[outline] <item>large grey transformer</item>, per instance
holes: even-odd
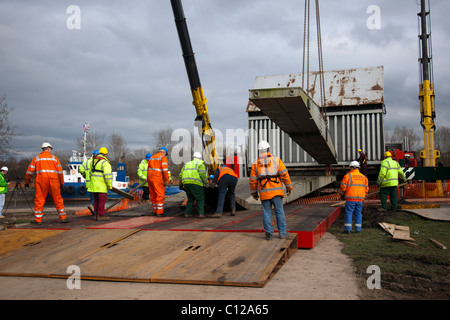
[[[248,141],[248,164],[251,165],[258,157],[257,144],[262,140],[270,141],[272,153],[280,157],[287,167],[323,166],[323,164],[336,164],[346,166],[358,157],[357,149],[362,149],[368,157],[368,164],[378,164],[382,161],[384,153],[384,67],[378,67],[359,68],[324,72],[326,129],[317,114],[304,112],[318,107],[316,102],[320,100],[318,85],[318,72],[310,73],[309,78],[310,87],[306,90],[299,87],[302,83],[302,73],[282,75],[256,77],[253,88],[249,90],[249,103],[247,107],[249,132]],[[307,131],[314,120],[316,133]],[[261,97],[271,97],[272,99],[264,101]],[[294,103],[299,104],[298,109],[293,108]],[[308,99],[312,100],[310,106],[306,103]],[[332,161],[335,155],[337,161]],[[300,136],[294,132],[301,132]]]

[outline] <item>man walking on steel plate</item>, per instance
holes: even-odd
[[[261,141],[258,146],[259,152],[259,157],[256,162],[252,164],[250,177],[249,181],[251,194],[254,199],[260,198],[263,211],[263,222],[266,240],[271,240],[274,230],[271,222],[272,206],[274,206],[278,230],[280,238],[286,238],[290,236],[286,229],[286,220],[283,205],[284,192],[283,187],[283,183],[286,187],[288,196],[293,189],[288,171],[280,158],[273,156],[270,152],[270,144],[266,141]]]

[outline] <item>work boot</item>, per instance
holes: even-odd
[[[205,218],[205,215],[203,214],[199,215],[198,217],[202,219]]]
[[[98,221],[109,221],[110,219],[110,217],[102,216],[98,216]]]
[[[41,225],[42,223],[42,221],[39,221],[33,220],[29,223],[34,224]]]
[[[70,222],[66,217],[66,219],[62,219],[61,218],[60,223],[69,223]]]
[[[222,217],[222,213],[215,213],[207,216],[210,218],[220,218]]]
[[[265,239],[268,240],[272,240],[272,234],[268,233],[265,234]]]
[[[376,211],[381,212],[386,212],[386,209],[382,208],[380,208]]]
[[[235,216],[236,212],[235,208],[234,210],[233,208],[231,211],[231,216]]]
[[[286,234],[282,236],[280,234],[279,238],[282,239],[289,238],[290,234],[289,232],[286,232]]]

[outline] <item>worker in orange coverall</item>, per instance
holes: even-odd
[[[29,187],[30,182],[35,174],[35,193],[34,214],[36,223],[41,224],[43,217],[43,211],[47,195],[50,194],[53,199],[54,204],[58,212],[60,221],[63,223],[68,222],[65,211],[63,199],[61,195],[61,189],[64,184],[64,179],[62,167],[58,158],[51,154],[52,147],[50,143],[44,142],[41,147],[43,151],[32,160],[27,169],[25,177],[25,188]]]
[[[165,184],[169,182],[168,161],[166,157],[168,151],[166,147],[161,147],[156,154],[151,157],[148,161],[147,182],[148,180],[149,191],[153,209],[153,213],[157,216],[164,216],[164,208],[163,208],[165,200]]]

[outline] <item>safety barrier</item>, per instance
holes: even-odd
[[[434,182],[425,182],[409,183],[403,188],[399,188],[398,197],[407,199],[428,198],[450,198],[450,180],[448,181],[438,183]],[[328,195],[313,197],[298,199],[288,203],[289,204],[307,204],[330,203],[342,201],[339,193],[328,194]],[[121,202],[107,212],[113,212],[128,209],[140,205],[139,201],[142,196],[142,190],[137,190],[132,193],[134,197],[133,200],[126,199],[122,199]],[[365,200],[379,200],[379,187],[374,185],[370,185],[368,195]],[[91,215],[91,212],[87,209],[75,212],[76,215]]]
[[[450,198],[450,180],[438,183],[434,182],[425,182],[409,183],[403,188],[399,188],[398,192],[398,196],[406,199],[429,198]],[[292,201],[288,204],[311,204],[343,201],[338,193],[335,193],[327,195],[314,197],[304,198]],[[380,187],[374,185],[370,185],[368,195],[365,200],[376,200],[380,199],[379,194]]]

